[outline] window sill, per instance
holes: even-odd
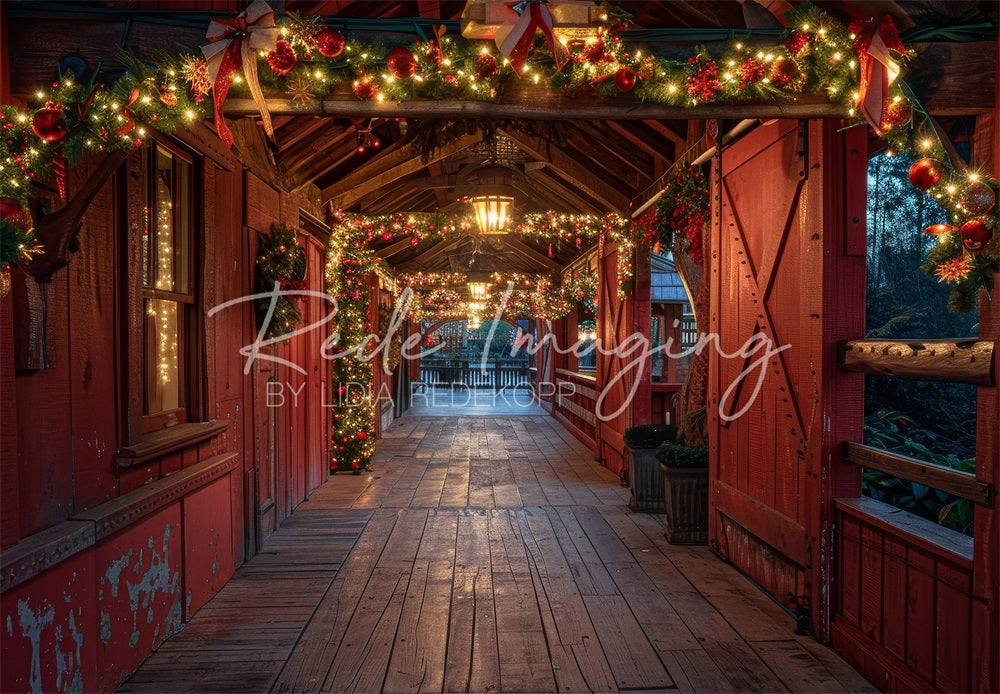
[[[117,462],[119,467],[125,468],[139,465],[153,458],[167,455],[183,448],[189,447],[211,438],[228,428],[228,421],[211,420],[203,423],[185,423],[144,435],[139,442],[130,446],[122,446],[117,452]]]

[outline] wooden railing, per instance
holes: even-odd
[[[505,389],[529,388],[531,384],[531,375],[529,364],[523,361],[516,362],[500,360],[488,361],[484,367],[479,361],[459,360],[449,360],[435,361],[424,359],[420,365],[420,381],[428,387],[457,388],[488,388],[498,392]]]
[[[997,377],[993,372],[993,342],[970,339],[952,340],[862,340],[842,341],[839,346],[839,367],[843,370],[908,379],[965,383],[983,386],[995,386]]]
[[[985,483],[977,480],[975,475],[857,443],[844,442],[844,456],[846,461],[857,464],[865,468],[873,469],[959,497],[989,508],[993,507],[995,490],[992,484]]]
[[[984,624],[993,618],[993,608],[975,591],[974,539],[865,496],[835,500],[835,559],[836,575],[831,636],[835,649],[883,690],[973,690],[981,640],[969,624]],[[993,341],[967,340],[858,340],[839,343],[839,365],[842,370],[905,379],[967,383],[983,387],[996,387]],[[986,509],[995,508],[995,486],[969,473],[853,442],[844,442],[843,460],[964,499]],[[992,465],[987,459],[979,465]]]

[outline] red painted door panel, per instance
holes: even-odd
[[[713,166],[714,211],[708,268],[711,285],[711,331],[719,335],[719,348],[710,355],[708,418],[711,446],[710,489],[710,537],[721,553],[786,605],[788,594],[810,598],[819,637],[828,638],[828,591],[821,591],[830,561],[829,532],[832,496],[857,493],[858,471],[839,464],[839,442],[860,434],[862,380],[836,370],[836,340],[864,334],[864,256],[848,245],[847,201],[864,200],[866,151],[862,132],[838,133],[836,121],[775,121],[762,125],[723,151]],[[849,190],[861,185],[861,196],[844,194]]]

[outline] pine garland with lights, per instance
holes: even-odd
[[[281,224],[273,224],[269,236],[261,237],[257,252],[255,292],[259,294],[271,294],[276,282],[282,291],[307,289],[304,280],[306,266],[305,251],[297,242],[295,232]],[[265,338],[269,339],[286,335],[294,331],[301,324],[301,314],[294,300],[280,294],[275,301],[273,313],[265,331]],[[271,304],[271,296],[256,300],[256,308],[259,322],[263,323]]]
[[[710,203],[708,179],[700,168],[689,166],[679,166],[656,205],[653,222],[649,227],[646,240],[649,241],[651,236],[655,236],[664,247],[673,248],[675,252],[685,252],[690,254],[696,264],[703,265],[703,235],[708,217]]]
[[[364,359],[373,347],[369,339],[373,328],[369,316],[369,290],[368,277],[370,273],[385,274],[384,264],[370,250],[348,236],[338,236],[334,234],[331,239],[326,276],[328,293],[338,302],[332,330],[340,336],[336,348],[339,354],[332,362],[332,396],[331,472],[348,471],[357,474],[371,469],[370,460],[375,448],[376,396],[374,392],[374,367],[373,359]],[[359,354],[356,348],[366,346]]]
[[[257,55],[259,81],[269,97],[285,95],[300,109],[332,93],[350,92],[360,100],[454,99],[500,101],[506,84],[537,84],[556,92],[592,94],[611,99],[624,94],[643,101],[685,108],[712,103],[744,103],[794,100],[804,94],[821,94],[842,105],[851,122],[859,124],[859,53],[868,28],[858,21],[847,27],[807,2],[784,15],[791,28],[774,44],[732,38],[720,48],[695,47],[688,55],[655,55],[615,34],[616,17],[607,19],[588,39],[567,42],[569,61],[560,70],[543,38],[536,34],[529,60],[519,76],[489,42],[446,36],[413,42],[360,40],[324,25],[321,19],[288,13],[276,18],[281,36],[274,50]],[[0,197],[26,202],[33,182],[55,175],[60,188],[67,169],[88,153],[130,149],[146,142],[149,128],[168,132],[210,115],[208,66],[200,54],[160,55],[151,66],[129,55],[121,56],[127,70],[112,82],[66,74],[34,94],[32,111],[4,105],[0,112]],[[959,234],[962,248],[947,244],[930,255],[926,271],[955,285],[950,307],[966,310],[974,306],[975,287],[989,286],[1000,259],[997,212],[992,205],[977,212],[962,199],[995,200],[998,184],[985,172],[964,172],[959,162],[947,162],[926,116],[900,79],[889,90],[894,101],[881,128],[894,149],[941,162],[944,175],[926,190],[950,209],[955,229],[941,234]],[[612,234],[608,237],[624,246],[619,256],[619,295],[627,292],[631,270],[632,237]],[[594,239],[587,231],[561,227],[554,242],[582,242]],[[885,37],[894,58],[904,64],[914,55],[893,36]],[[439,230],[431,222],[410,235],[414,246]],[[249,94],[247,82],[235,73],[231,92],[235,97]],[[547,225],[543,221],[520,231],[528,234]]]

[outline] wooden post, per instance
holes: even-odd
[[[1000,687],[1000,567],[1000,513],[997,509],[978,506],[974,509],[975,532],[974,543],[973,594],[976,599],[973,616],[971,643],[976,650],[971,660],[976,666],[971,679],[973,691],[997,691]],[[1000,419],[1000,388],[994,386],[977,388],[976,477],[978,481],[996,486],[1000,481],[1000,435],[997,424]],[[977,117],[973,164],[988,167],[995,172],[1000,163],[1000,105],[991,113]],[[979,310],[979,338],[997,344],[1000,340],[1000,275],[995,275],[991,296],[981,291]],[[1000,350],[993,349],[993,373],[1000,369]],[[996,104],[1000,104],[1000,88],[998,88]]]

